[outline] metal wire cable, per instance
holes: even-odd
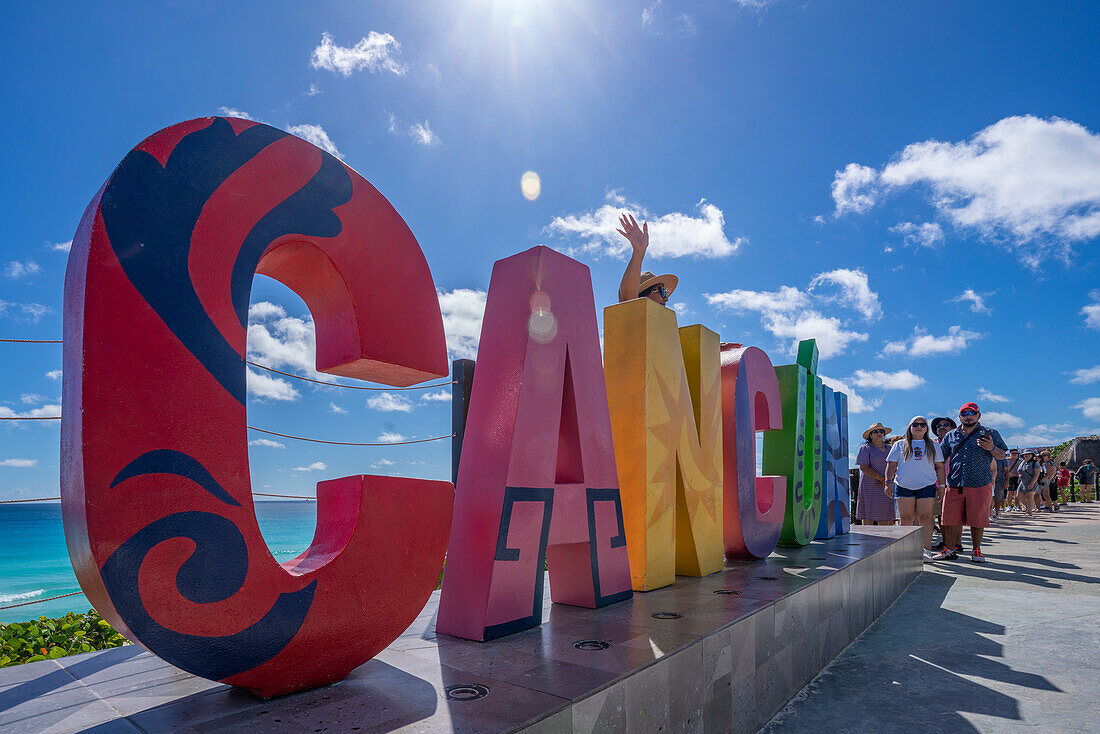
[[[5,606],[0,606],[0,610],[6,610],[25,606],[40,603],[51,601],[76,595],[84,594],[83,590],[69,593],[47,598],[41,599]]]
[[[0,338],[0,342],[7,343],[29,343],[42,344],[63,343],[63,340],[38,340],[16,339],[12,339]]]
[[[450,438],[454,438],[454,433],[446,436],[433,436],[429,438],[416,438],[405,441],[329,441],[319,438],[308,438],[304,436],[293,436],[289,434],[281,434],[277,431],[251,426],[244,426],[250,430],[258,431],[269,436],[275,436],[292,439],[296,441],[308,441],[312,443],[329,443],[333,446],[405,446],[409,443],[426,443],[430,441],[440,441]],[[62,416],[46,416],[30,418],[16,416],[0,418],[0,420],[61,420]]]
[[[456,381],[447,382],[428,385],[417,385],[405,387],[382,387],[349,385],[327,382],[301,376],[271,368],[249,360],[245,360],[246,364],[277,374],[295,379],[322,385],[350,389],[373,391],[398,391],[439,388],[455,384]]]
[[[360,446],[372,446],[376,447],[413,444],[453,438],[455,434],[451,434],[421,439],[387,442],[371,442],[365,443],[332,441],[309,438],[286,434],[276,432],[258,428],[251,426],[247,426],[248,429],[267,434],[295,440],[335,445]]]
[[[46,416],[44,417],[18,416],[12,417],[0,417],[0,420],[20,421],[27,420],[60,420],[62,416]]]

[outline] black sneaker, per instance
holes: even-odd
[[[941,540],[940,542],[932,546],[930,550],[937,551],[941,551],[945,548],[945,543]]]

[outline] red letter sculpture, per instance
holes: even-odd
[[[431,274],[414,236],[386,199],[357,173],[313,145],[269,126],[236,119],[203,117],[155,133],[127,155],[86,210],[72,247],[66,278],[61,484],[66,540],[81,587],[109,624],[169,662],[198,676],[242,686],[265,698],[337,681],[382,650],[414,620],[435,587],[446,544],[453,496],[450,483],[356,475],[319,483],[316,536],[306,553],[281,565],[273,559],[259,531],[252,503],[247,449],[245,363],[247,313],[253,273],[269,274],[297,292],[308,305],[316,323],[317,368],[329,373],[401,386],[448,374],[442,322]]]
[[[758,559],[767,557],[775,549],[782,529],[786,505],[786,478],[782,476],[756,476],[756,431],[783,429],[782,405],[776,373],[768,355],[758,348],[723,347],[721,372],[724,479],[724,545],[726,558]]]
[[[495,263],[489,288],[458,473],[455,508],[436,631],[473,640],[488,640],[542,624],[544,562],[548,562],[553,602],[593,608],[627,599],[632,596],[624,526],[589,268],[546,247],[537,247]]]

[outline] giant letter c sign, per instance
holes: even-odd
[[[396,211],[367,181],[331,155],[275,128],[241,120],[204,118],[175,125],[151,136],[127,155],[88,207],[74,239],[66,276],[62,448],[62,500],[67,543],[80,584],[93,604],[116,629],[183,670],[272,696],[336,681],[383,649],[413,621],[435,586],[447,541],[453,496],[450,483],[368,476],[345,477],[318,484],[317,536],[306,553],[282,565],[274,560],[261,537],[252,507],[245,425],[245,339],[252,274],[268,274],[295,290],[309,306],[316,324],[318,370],[400,386],[448,374],[442,322],[431,274],[416,240]]]

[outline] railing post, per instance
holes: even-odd
[[[452,482],[457,484],[457,477],[471,391],[475,364],[475,360],[457,359],[452,361],[452,378],[454,382],[452,386]]]

